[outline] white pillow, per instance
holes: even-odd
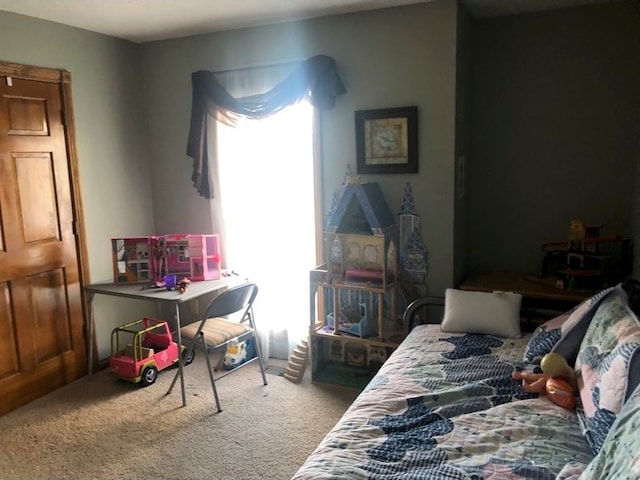
[[[445,307],[444,318],[441,324],[441,331],[452,333],[475,333],[496,335],[501,337],[516,338],[521,338],[520,321],[520,310],[522,295],[511,292],[485,292],[465,291],[453,289],[445,289]]]

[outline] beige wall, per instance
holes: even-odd
[[[429,287],[432,293],[439,294],[453,282],[453,167],[455,135],[456,5],[453,0],[439,2],[309,20],[146,44],[141,46],[147,120],[150,130],[156,227],[161,232],[191,230],[209,226],[209,206],[190,185],[191,162],[185,154],[191,99],[190,73],[200,69],[219,70],[304,59],[317,54],[329,55],[335,59],[348,93],[338,99],[337,107],[322,114],[323,188],[325,212],[328,208],[333,192],[343,179],[347,164],[355,171],[354,110],[417,105],[419,110],[419,173],[407,175],[368,175],[363,180],[379,182],[392,211],[399,209],[405,181],[411,182],[426,244],[430,251]],[[281,235],[290,223],[285,211],[274,214],[272,235]],[[168,188],[174,193],[174,198],[163,194]],[[274,176],[281,175],[274,163]],[[288,239],[296,232],[285,231]]]
[[[111,281],[112,277],[110,254],[110,237],[146,234],[153,232],[153,215],[147,141],[143,136],[140,91],[139,49],[135,44],[82,30],[18,15],[0,12],[0,61],[63,69],[71,73],[81,188],[91,282]],[[98,326],[99,354],[103,358],[110,354],[109,333],[114,326],[136,318],[146,312],[146,305],[96,297],[96,314],[99,319]]]

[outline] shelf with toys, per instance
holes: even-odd
[[[566,288],[572,290],[597,290],[607,287],[616,283],[631,272],[632,241],[618,234],[608,235],[601,235],[602,225],[587,225],[584,221],[573,220],[570,225],[568,241],[554,241],[543,244],[542,248],[545,253],[542,265],[541,277],[556,277],[557,288]]]
[[[337,335],[345,334],[365,341],[384,343],[398,343],[398,335],[402,333],[402,326],[398,314],[398,286],[395,282],[384,285],[363,282],[335,281],[329,280],[330,273],[324,264],[311,271],[312,307],[312,329],[315,333]]]
[[[363,388],[404,337],[401,321],[397,314],[397,296],[398,286],[395,282],[384,285],[359,281],[354,283],[344,280],[330,280],[330,273],[326,265],[322,265],[311,271],[311,288],[312,292],[310,341],[312,382],[327,383],[354,388]]]

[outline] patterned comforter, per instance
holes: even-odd
[[[557,406],[545,398],[524,392],[519,382],[512,380],[511,375],[515,367],[523,367],[522,358],[528,338],[506,339],[487,335],[442,333],[438,325],[423,325],[415,328],[384,365],[339,421],[295,474],[294,479],[465,479],[561,479],[579,475],[593,456],[581,430],[575,413]]]

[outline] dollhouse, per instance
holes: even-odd
[[[114,279],[114,283],[131,283],[158,282],[163,280],[165,275],[175,275],[179,278],[186,277],[193,281],[219,279],[221,275],[221,261],[219,235],[215,234],[170,234],[172,235],[123,238],[115,238],[111,239]]]
[[[326,250],[330,252],[329,264],[332,280],[340,282],[370,284],[374,284],[383,288],[395,282],[397,278],[397,240],[398,230],[394,217],[389,208],[377,183],[367,183],[365,184],[345,184],[340,187],[333,208],[329,213],[325,234]]]
[[[312,381],[348,384],[371,376],[397,344],[401,330],[398,319],[397,292],[399,283],[398,260],[398,228],[393,214],[389,208],[377,183],[360,183],[348,175],[345,183],[341,185],[334,196],[325,227],[325,240],[327,261],[310,272],[311,290],[311,353]]]
[[[152,258],[153,244],[157,241],[156,237],[134,237],[130,238],[122,238],[112,239],[112,252],[113,274],[115,283],[125,283],[148,282],[154,281],[154,274]]]

